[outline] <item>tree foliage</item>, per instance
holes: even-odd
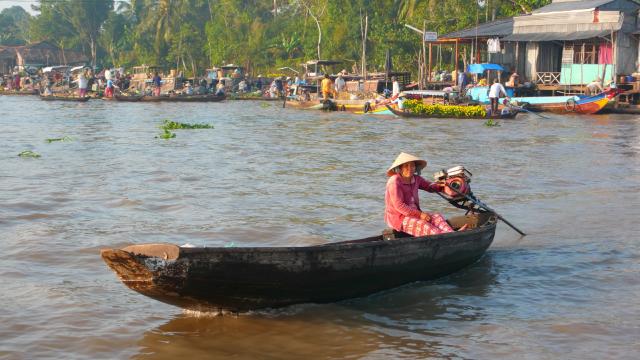
[[[101,65],[128,66],[144,63],[176,68],[190,74],[200,69],[231,62],[249,67],[252,72],[267,72],[281,66],[298,67],[302,61],[314,58],[346,60],[345,67],[359,62],[362,53],[361,18],[368,16],[367,62],[372,69],[383,67],[387,50],[391,51],[394,67],[403,70],[415,70],[422,44],[419,35],[405,26],[407,24],[443,34],[497,18],[517,15],[547,4],[551,0],[486,0],[484,7],[480,8],[475,0],[158,0],[131,0],[127,1],[99,0],[41,0],[34,8],[40,13],[32,18],[26,13],[29,29],[22,38],[16,29],[17,20],[9,21],[4,10],[0,16],[0,26],[7,30],[0,38],[1,43],[33,42],[47,40],[65,49],[80,50]]]
[[[0,29],[3,29],[0,33],[0,45],[22,45],[28,42],[29,39],[28,34],[29,22],[31,19],[31,15],[26,12],[21,6],[14,6],[0,11]]]

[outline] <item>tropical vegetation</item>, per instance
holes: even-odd
[[[420,35],[404,24],[443,34],[497,18],[517,15],[549,3],[551,0],[126,0],[40,0],[33,6],[34,16],[17,7],[7,8],[0,13],[0,45],[26,44],[47,41],[61,48],[81,51],[97,66],[130,66],[145,63],[180,69],[188,74],[216,65],[232,62],[246,67],[255,72],[277,71],[281,67],[299,68],[301,62],[315,58],[344,60],[344,68],[351,70],[362,58],[364,33],[367,64],[371,70],[382,70],[388,49],[395,69],[415,71],[422,46]],[[447,67],[450,61],[445,50],[434,53],[436,66]]]

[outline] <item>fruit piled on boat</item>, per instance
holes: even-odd
[[[463,118],[484,117],[488,114],[483,106],[475,105],[454,105],[432,104],[425,104],[420,100],[407,100],[403,103],[405,111],[416,114],[433,116]]]

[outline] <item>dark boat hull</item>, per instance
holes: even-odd
[[[0,95],[9,96],[24,96],[39,95],[39,91],[36,89],[35,89],[31,91],[0,91]]]
[[[230,97],[226,99],[228,100],[241,101],[283,101],[283,99],[281,98],[258,97]]]
[[[518,113],[516,112],[511,112],[505,115],[490,116],[476,117],[455,117],[435,115],[419,114],[397,110],[387,105],[387,109],[395,115],[402,117],[413,118],[443,118],[466,119],[481,119],[486,120],[493,119],[497,120],[502,119],[512,119],[516,117]]]
[[[88,101],[91,97],[81,97],[83,98],[77,97],[69,97],[49,96],[40,96],[40,99],[46,101],[65,101],[80,102],[84,102]]]
[[[143,96],[139,101],[150,102],[217,102],[225,100],[225,96],[201,95],[178,95],[176,96]]]
[[[128,287],[154,299],[188,309],[240,311],[280,307],[298,303],[324,303],[364,296],[412,282],[437,278],[454,272],[477,261],[491,244],[495,233],[496,222],[487,214],[476,216],[461,217],[450,220],[456,227],[463,223],[480,224],[478,228],[466,231],[417,238],[409,237],[385,240],[380,236],[357,240],[308,247],[208,248],[184,248],[166,244],[133,245],[123,249],[104,249],[101,253],[104,260]]]
[[[137,96],[133,95],[131,96],[115,95],[113,99],[120,102],[137,102],[141,100],[144,95],[139,95]]]

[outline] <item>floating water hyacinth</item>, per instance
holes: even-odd
[[[484,124],[486,126],[491,127],[500,126],[500,123],[492,119],[488,119]]]
[[[73,139],[67,136],[65,136],[61,138],[48,138],[44,140],[48,143],[57,142],[63,142],[72,141]]]
[[[40,158],[41,156],[41,155],[37,153],[30,150],[25,150],[18,154],[19,157],[25,157],[36,158]]]
[[[166,130],[187,129],[209,129],[213,128],[213,126],[208,124],[192,124],[176,122],[168,120],[164,120],[162,126],[161,124],[161,128]]]
[[[159,134],[161,135],[156,136],[156,138],[167,139],[175,138],[176,136],[176,134],[169,131],[168,129],[164,128],[163,129],[163,133]]]

